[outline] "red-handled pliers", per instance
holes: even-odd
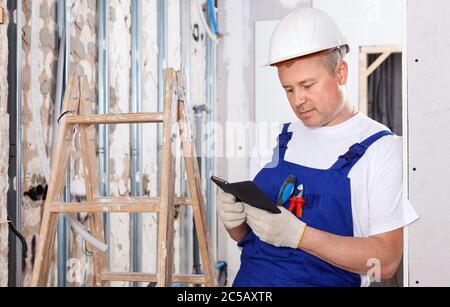
[[[305,199],[303,197],[303,185],[300,185],[298,188],[299,192],[300,191],[299,195],[294,197],[290,198],[290,205],[288,210],[293,213],[298,217],[296,218],[301,218],[303,215],[303,209],[306,203],[307,203]]]

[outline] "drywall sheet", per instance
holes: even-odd
[[[450,104],[447,89],[450,82],[450,22],[448,15],[450,8],[450,2],[443,0],[428,1],[422,0],[407,0],[408,76],[409,157],[409,191],[410,199],[417,211],[421,219],[410,227],[409,238],[409,286],[450,286],[450,267],[447,262],[450,257],[450,237],[447,233],[450,229],[450,190],[447,185],[450,180],[450,162],[449,158],[450,146]]]

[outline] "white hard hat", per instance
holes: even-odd
[[[271,66],[277,63],[322,51],[334,48],[346,47],[345,54],[350,51],[347,40],[342,34],[334,20],[328,15],[320,10],[312,8],[302,8],[294,11],[284,18],[278,25],[272,36],[270,45],[269,58],[269,63],[265,66]]]

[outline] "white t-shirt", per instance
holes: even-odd
[[[349,176],[351,183],[351,194],[354,234],[355,237],[368,237],[392,231],[408,225],[418,219],[418,215],[410,203],[403,194],[403,171],[402,138],[395,136],[385,136],[370,146],[364,155],[350,171]],[[292,138],[288,145],[285,157],[286,161],[312,168],[321,169],[328,169],[337,161],[339,156],[344,155],[353,144],[358,143],[379,132],[390,129],[360,113],[343,123],[332,127],[308,128],[299,121],[290,125],[289,132],[293,132]],[[262,161],[253,160],[251,170],[260,169],[268,162],[267,157]],[[362,286],[368,286],[370,282],[368,276],[362,276]]]

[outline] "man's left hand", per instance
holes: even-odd
[[[263,241],[278,247],[287,247],[295,249],[298,249],[304,232],[307,225],[290,212],[283,207],[279,207],[281,214],[274,214],[251,206],[247,204],[244,204],[245,211],[247,214],[247,223],[256,235]]]

